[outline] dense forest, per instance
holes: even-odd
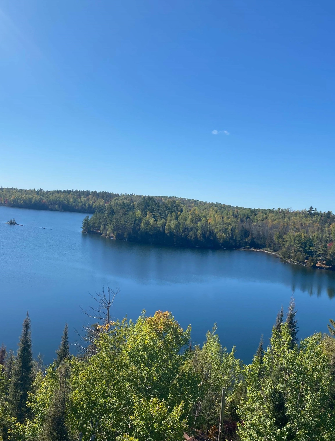
[[[100,210],[115,197],[120,196],[117,194],[105,192],[70,190],[65,190],[45,191],[41,189],[35,190],[36,189],[29,190],[13,188],[6,188],[0,187],[0,205],[4,205],[13,207],[34,209],[41,210],[64,211],[73,212],[94,213],[95,211]]]
[[[251,364],[245,365],[235,357],[235,351],[228,352],[220,343],[214,327],[203,345],[192,347],[190,338],[191,328],[183,330],[170,313],[157,311],[153,316],[147,316],[144,311],[135,323],[130,320],[109,321],[105,318],[88,329],[85,335],[87,344],[77,356],[70,355],[67,325],[54,362],[47,367],[32,357],[31,324],[28,314],[25,319],[17,353],[7,352],[5,347],[0,348],[0,441],[139,441],[226,440],[257,441],[261,440],[334,441],[335,422],[335,321],[330,320],[328,335],[315,334],[299,342],[297,336],[298,328],[293,300],[286,315],[280,311],[273,327],[271,340],[266,349],[261,341]]]
[[[15,207],[93,213],[93,216],[84,218],[83,233],[98,233],[111,238],[138,242],[173,246],[236,249],[242,248],[272,251],[284,259],[313,267],[335,268],[335,215],[331,212],[320,212],[311,206],[308,210],[293,211],[289,209],[254,209],[237,207],[216,203],[210,203],[173,197],[158,197],[131,195],[121,195],[112,193],[70,190],[64,191],[24,190],[8,188],[0,188],[0,204]]]

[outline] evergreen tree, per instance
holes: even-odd
[[[5,362],[6,354],[6,348],[2,343],[2,346],[0,348],[0,365],[4,366]]]
[[[330,357],[331,363],[331,369],[333,382],[332,386],[334,391],[333,394],[333,401],[335,404],[335,346],[333,345],[331,345],[332,350],[331,351]],[[331,338],[330,340],[331,342],[334,337],[335,339],[335,320],[331,319],[330,320],[330,324],[327,325]]]
[[[285,399],[285,396],[283,392],[275,388],[270,392],[269,399],[269,406],[274,419],[274,423],[276,428],[280,429],[284,428],[287,424],[289,420],[287,414]],[[292,439],[291,437],[287,439]]]
[[[286,322],[282,326],[280,335],[274,330],[271,340],[271,346],[265,351],[262,366],[263,372],[261,381],[259,381],[259,362],[256,357],[244,372],[246,391],[239,405],[239,414],[241,423],[239,427],[239,434],[241,441],[266,440],[300,441],[333,440],[335,427],[335,414],[332,406],[331,371],[329,360],[329,355],[325,353],[324,342],[321,334],[316,334],[302,341],[299,348],[291,349],[289,343],[291,334]]]
[[[8,388],[9,382],[5,372],[6,352],[4,345],[0,349],[0,439],[3,441],[8,441],[9,412],[8,411]]]
[[[263,336],[262,334],[261,339],[258,348],[255,355],[259,358],[260,363],[262,364],[264,355],[264,347],[263,340]]]
[[[29,415],[29,410],[27,405],[28,393],[31,389],[33,381],[33,362],[31,336],[31,322],[28,313],[24,321],[22,333],[20,339],[18,352],[13,366],[12,375],[10,386],[9,397],[12,413],[20,423],[23,423]]]
[[[55,391],[49,408],[47,412],[42,432],[39,438],[39,441],[70,441],[70,434],[66,424],[67,404],[69,393],[69,382],[68,382],[70,374],[69,366],[64,362],[57,371],[58,375],[59,383],[58,387]]]
[[[283,318],[284,314],[283,307],[281,307],[281,309],[278,314],[276,318],[276,321],[274,326],[273,329],[276,329],[279,333],[281,330],[281,326],[283,322]]]
[[[57,354],[57,358],[56,363],[57,367],[65,360],[69,358],[70,354],[69,348],[68,331],[68,325],[66,324],[64,329],[62,338],[61,343],[59,348],[56,352]]]
[[[259,365],[258,373],[258,377],[260,380],[263,375],[264,371],[263,367],[264,353],[263,336],[262,334],[258,348],[255,355],[254,360],[257,359],[258,359],[258,367]]]
[[[82,224],[82,232],[84,233],[86,233],[90,232],[90,227],[89,216],[86,216],[83,221]]]
[[[5,364],[5,374],[7,379],[10,380],[12,377],[13,370],[15,359],[14,354],[12,350],[11,349],[6,357]]]
[[[292,343],[291,348],[293,348],[298,342],[297,336],[298,330],[296,315],[297,312],[295,308],[295,303],[293,298],[292,298],[289,306],[286,321],[292,339]]]

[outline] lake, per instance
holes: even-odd
[[[256,350],[262,333],[267,344],[277,313],[282,305],[287,309],[291,296],[295,297],[300,339],[318,331],[326,332],[329,318],[335,319],[335,273],[322,270],[314,270],[282,262],[276,257],[261,252],[172,248],[144,245],[107,239],[94,235],[82,235],[81,224],[85,214],[42,211],[0,207],[0,340],[9,348],[16,350],[23,321],[28,310],[32,323],[32,334],[34,354],[41,353],[47,363],[52,360],[59,345],[65,323],[69,324],[71,342],[75,343],[89,319],[81,310],[88,310],[95,303],[91,296],[102,291],[103,286],[120,289],[112,309],[112,318],[137,318],[144,308],[151,315],[157,310],[169,310],[184,328],[192,324],[192,342],[202,344],[208,331],[217,323],[221,343],[229,350],[236,345],[236,355],[249,363]],[[12,218],[24,226],[10,226],[5,223]]]

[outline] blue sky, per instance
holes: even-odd
[[[280,207],[302,209],[312,205],[322,211],[335,210],[333,169],[335,157],[335,61],[335,1],[294,0],[275,2],[264,1],[188,0],[56,0],[0,0],[0,185],[24,188],[104,190],[125,193],[179,196],[248,207]]]

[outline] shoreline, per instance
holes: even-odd
[[[272,255],[277,258],[279,258],[282,262],[291,264],[295,265],[299,265],[304,267],[307,268],[323,270],[334,271],[335,269],[335,268],[321,263],[319,262],[315,265],[310,266],[305,263],[295,261],[291,259],[286,259],[279,254],[279,253],[265,249],[247,248],[240,248],[236,250],[247,251],[260,252]]]

